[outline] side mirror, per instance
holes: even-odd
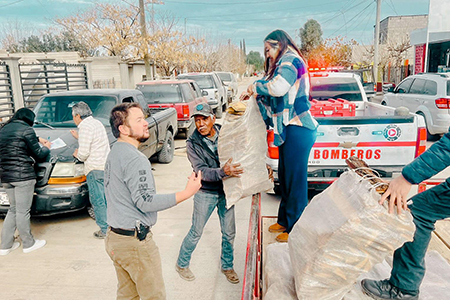
[[[202,96],[208,96],[208,92],[204,90],[202,90]]]
[[[394,87],[390,86],[392,87],[389,87],[387,91],[391,93],[395,92],[394,91]]]

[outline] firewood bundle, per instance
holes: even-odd
[[[378,174],[371,169],[364,161],[356,156],[353,156],[345,160],[348,166],[352,169],[360,176],[368,180],[371,184],[376,186],[376,191],[380,194],[384,194],[388,188],[388,184],[380,178]]]

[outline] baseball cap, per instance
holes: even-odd
[[[201,115],[207,117],[208,117],[214,114],[210,106],[206,103],[200,103],[202,104],[198,104],[195,106],[191,115],[192,117],[196,115]]]

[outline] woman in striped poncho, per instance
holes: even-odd
[[[262,116],[267,125],[273,128],[275,136],[274,144],[279,147],[279,160],[278,171],[282,198],[279,209],[277,222],[268,228],[270,232],[280,232],[276,239],[280,242],[287,242],[289,233],[301,215],[308,202],[307,183],[307,169],[309,153],[316,139],[317,123],[310,113],[310,82],[306,64],[298,48],[288,34],[281,30],[275,30],[264,39],[265,77],[261,80],[255,81],[241,96],[241,100],[247,99],[252,95],[256,97]]]

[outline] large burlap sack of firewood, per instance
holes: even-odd
[[[218,147],[219,159],[222,167],[232,157],[232,163],[240,163],[244,171],[241,177],[231,177],[223,179],[224,190],[227,202],[227,208],[229,208],[241,199],[251,195],[271,189],[274,185],[269,178],[265,160],[265,156],[267,151],[266,126],[262,118],[258,107],[253,97],[246,101],[238,102],[226,114],[219,134]]]
[[[294,273],[296,292],[298,299],[318,299],[322,300],[333,299],[340,300],[351,290],[359,275],[370,270],[376,264],[382,262],[387,255],[392,255],[393,251],[407,241],[412,240],[415,228],[410,212],[404,212],[400,215],[388,214],[387,205],[381,206],[378,202],[381,196],[376,190],[377,186],[372,185],[369,181],[372,175],[359,176],[354,170],[348,170],[323,192],[315,197],[307,207],[289,235],[289,249]]]

